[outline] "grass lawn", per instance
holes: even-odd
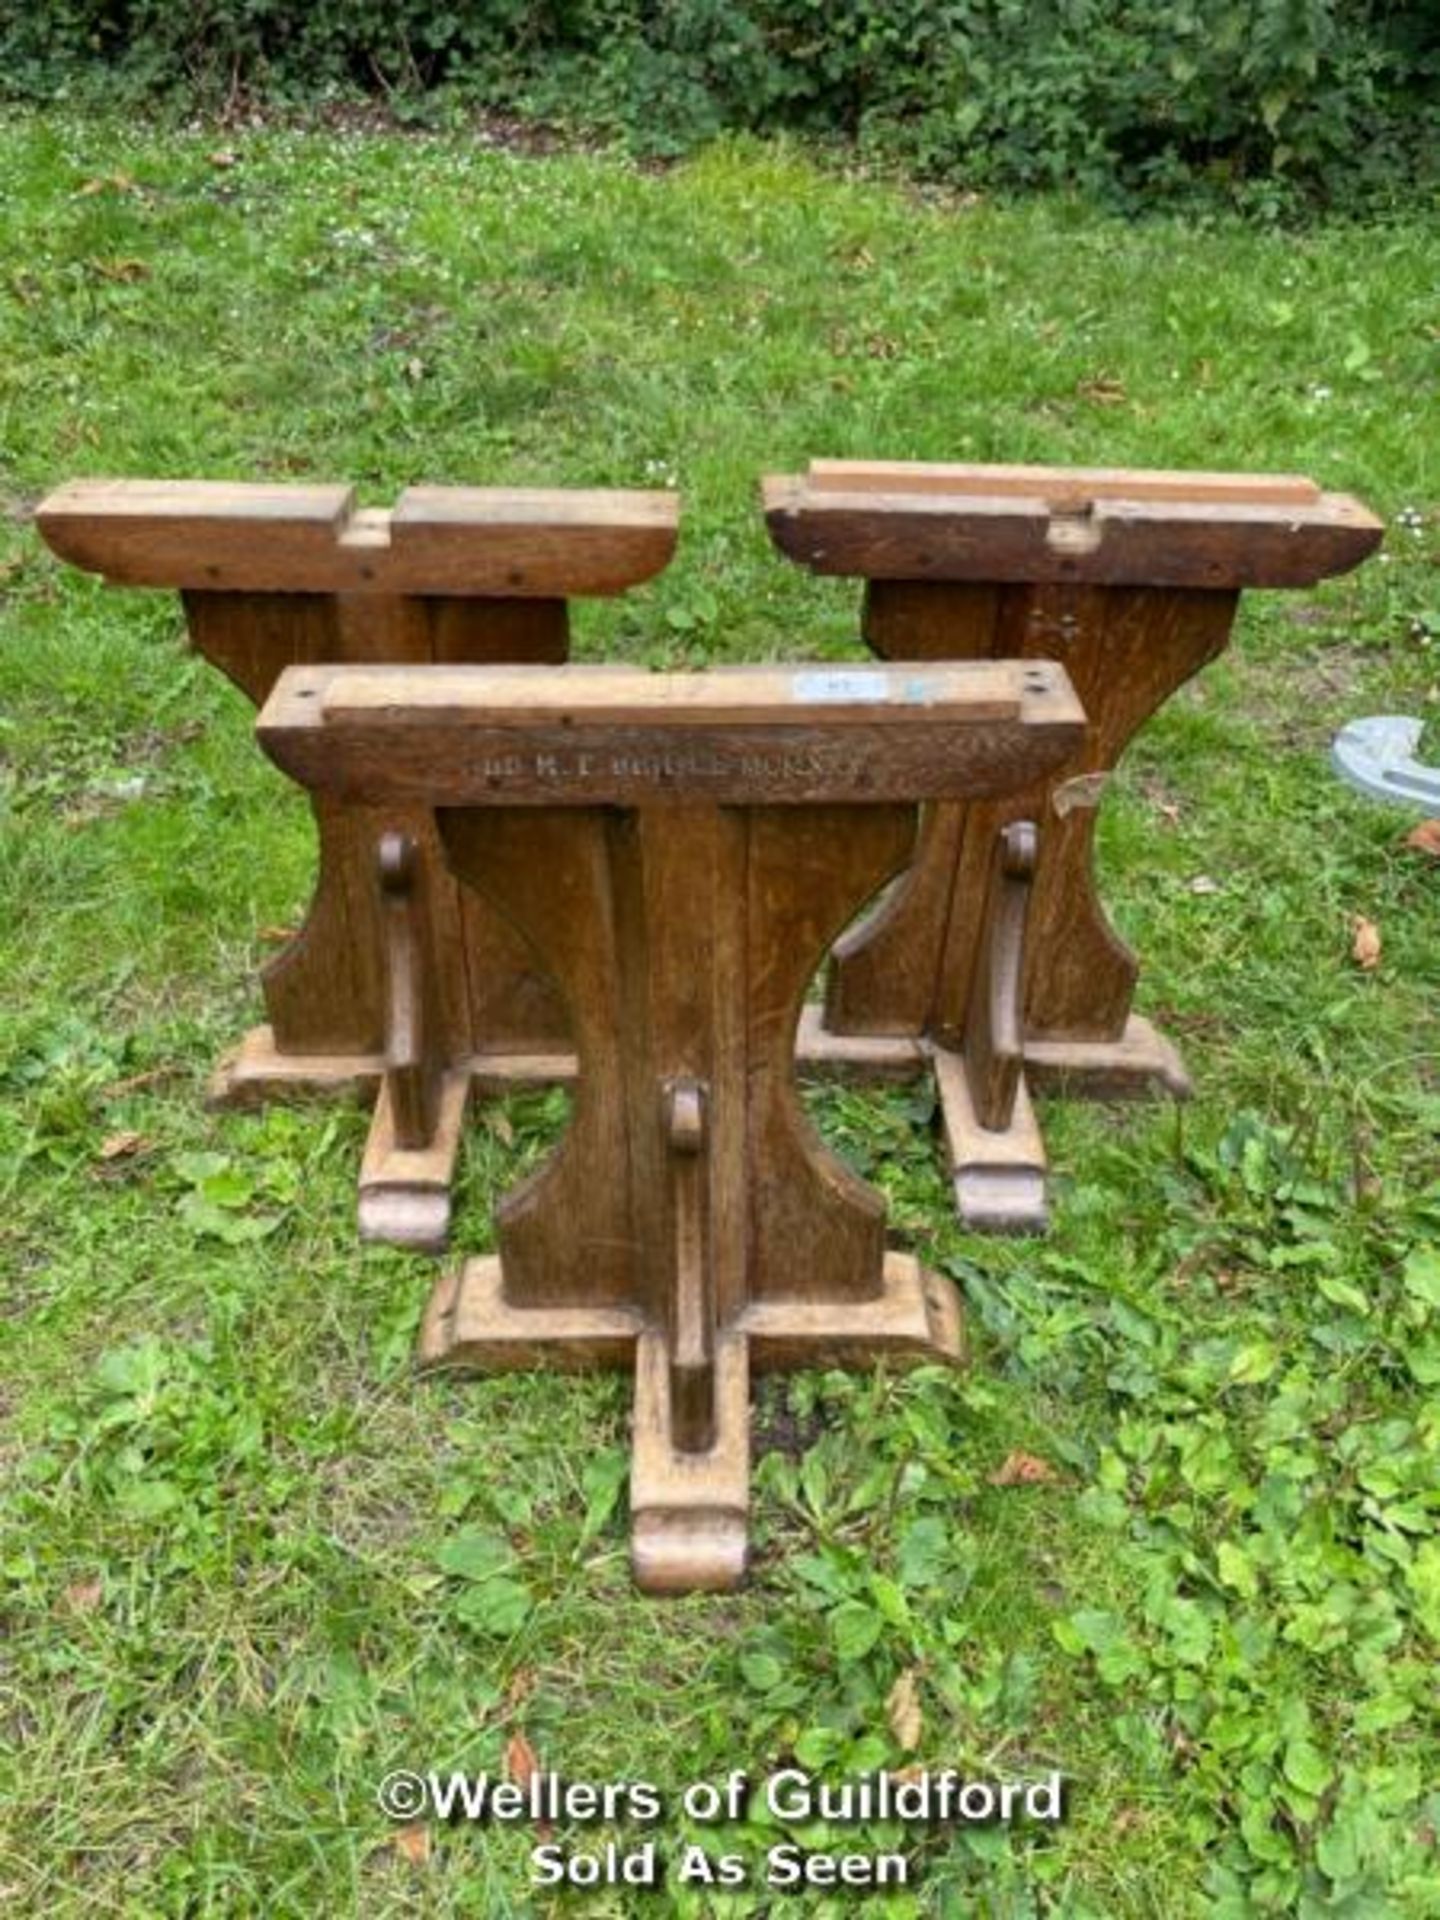
[[[798,1764],[832,1779],[907,1764],[1070,1782],[1059,1826],[801,1829],[807,1844],[906,1852],[912,1887],[869,1902],[882,1915],[1440,1914],[1436,1660],[1440,1631],[1439,870],[1403,840],[1409,821],[1339,788],[1324,763],[1334,728],[1363,711],[1430,711],[1440,632],[1440,233],[1433,223],[1279,233],[1221,224],[1120,224],[1058,199],[1005,208],[824,175],[790,150],[726,146],[663,174],[588,155],[531,158],[455,137],[183,131],[17,116],[0,120],[0,1261],[1,1888],[7,1913],[543,1914],[558,1896],[530,1886],[529,1825],[394,1825],[374,1800],[389,1769],[549,1767],[579,1781],[648,1780],[672,1801],[659,1828],[593,1826],[590,1841],[702,1838],[672,1804],[686,1783]],[[110,592],[52,562],[26,520],[41,493],[74,474],[353,479],[374,504],[411,482],[680,486],[682,549],[666,577],[579,620],[580,656],[666,663],[860,654],[853,585],[816,583],[770,550],[756,480],[823,454],[1298,470],[1364,497],[1390,523],[1385,556],[1312,596],[1252,595],[1231,651],[1143,734],[1105,805],[1108,895],[1146,960],[1139,1003],[1181,1040],[1199,1089],[1189,1108],[1048,1106],[1055,1226],[1043,1243],[992,1243],[957,1230],[918,1091],[815,1096],[827,1136],[889,1196],[896,1238],[963,1283],[978,1355],[969,1376],[802,1375],[758,1395],[754,1578],[743,1595],[654,1604],[631,1590],[625,1555],[626,1382],[533,1377],[419,1383],[408,1363],[431,1264],[356,1244],[352,1194],[365,1120],[348,1108],[207,1115],[201,1093],[214,1056],[259,1016],[254,969],[309,893],[308,811],[253,746],[249,708],[186,650],[175,596]],[[481,1109],[468,1139],[459,1242],[487,1246],[489,1204],[563,1124],[562,1096]],[[838,1912],[854,1899],[686,1888],[591,1896],[587,1912]],[[757,1812],[706,1844],[758,1860],[778,1837]],[[1012,1449],[1051,1463],[1053,1484],[992,1485]],[[1353,915],[1380,929],[1379,966],[1351,959]]]

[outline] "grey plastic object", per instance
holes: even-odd
[[[1415,757],[1425,722],[1408,716],[1384,715],[1358,719],[1347,724],[1334,739],[1331,754],[1333,768],[1350,784],[1374,799],[1425,809],[1431,817],[1440,815],[1440,768],[1427,766]]]

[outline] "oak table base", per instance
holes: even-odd
[[[884,1201],[823,1144],[795,1095],[795,1038],[807,984],[836,933],[907,864],[923,800],[997,794],[1032,780],[1073,748],[1083,716],[1062,671],[1003,662],[898,674],[774,668],[663,676],[613,669],[290,669],[260,716],[264,749],[307,788],[353,801],[410,800],[431,807],[448,871],[523,939],[564,1004],[578,1057],[570,1124],[549,1158],[496,1205],[497,1255],[471,1261],[434,1291],[421,1338],[421,1360],[451,1369],[628,1366],[635,1376],[631,1551],[636,1581],[650,1592],[729,1588],[743,1577],[748,1547],[749,1374],[764,1367],[961,1361],[961,1312],[953,1287],[886,1245]],[[387,1162],[435,1142],[437,1178],[467,1087],[428,1043],[421,931],[413,911],[414,846],[393,833],[379,847],[379,880],[386,893],[390,1033],[380,1120],[396,1137]],[[1019,823],[999,847],[985,954],[994,1012],[973,1014],[978,1109],[1013,1081],[1018,943],[1035,830]],[[412,1191],[410,1230],[425,1233],[429,1216]]]
[[[559,662],[567,657],[571,598],[616,595],[655,575],[674,553],[679,502],[672,493],[410,487],[391,509],[360,508],[349,486],[84,479],[58,488],[37,509],[39,531],[61,557],[116,584],[179,590],[192,646],[259,707],[286,666],[315,661],[368,663]],[[435,1113],[396,1117],[393,1086],[374,1112],[359,1193],[361,1236],[439,1252],[446,1243],[458,1126],[474,1054],[534,1052],[565,1044],[564,1016],[511,934],[449,879],[424,807],[377,808],[316,796],[318,868],[313,899],[298,932],[260,974],[268,1024],[251,1032],[211,1079],[210,1105],[238,1106],[352,1091],[367,1098],[398,1074],[396,1017],[423,1014],[428,1065],[437,1063]],[[377,881],[376,854],[386,833],[400,833],[408,848],[398,935],[414,944],[412,981],[398,1000],[394,988],[395,902]]]
[[[974,1179],[957,1178],[957,1204],[970,1225],[1043,1226],[1043,1149],[1027,1120],[1014,1124],[1020,1085],[1097,1098],[1190,1091],[1175,1050],[1130,1008],[1139,963],[1110,925],[1093,871],[1095,820],[1107,781],[1137,729],[1226,646],[1242,589],[1307,586],[1356,566],[1381,540],[1381,523],[1352,497],[1325,493],[1303,476],[816,460],[804,476],[773,476],[763,483],[767,523],[779,549],[813,573],[864,580],[863,638],[876,654],[895,663],[999,657],[1061,660],[1087,709],[1080,751],[1030,790],[989,802],[936,805],[927,817],[907,881],[839,943],[831,963],[823,1036],[807,1035],[804,1051],[858,1072],[867,1060],[882,1072],[909,1036],[967,1056],[995,835],[1013,818],[1036,822],[1043,842],[1026,917],[1019,1080],[1006,1087],[1009,1109],[992,1097],[978,1117],[1005,1142],[981,1141]],[[975,1061],[938,1075],[947,1134],[971,1152]],[[996,1168],[1004,1167],[1006,1193],[992,1193]],[[849,1042],[876,1042],[867,1056]]]

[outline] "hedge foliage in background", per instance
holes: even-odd
[[[513,111],[619,135],[639,152],[678,153],[725,129],[792,130],[854,142],[865,152],[959,184],[998,188],[1069,186],[1147,200],[1201,188],[1270,209],[1301,203],[1347,207],[1432,191],[1440,179],[1440,7],[1432,0],[969,0],[481,0],[195,0],[46,0],[0,14],[0,92],[26,99],[111,94],[178,98],[208,108],[372,94],[420,118],[448,107]]]

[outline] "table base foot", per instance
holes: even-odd
[[[1010,1125],[1002,1129],[987,1128],[979,1121],[961,1056],[935,1048],[934,1065],[944,1138],[958,1215],[963,1225],[975,1232],[1024,1235],[1044,1233],[1048,1227],[1047,1156],[1024,1078],[1017,1085]]]
[[[442,1253],[448,1242],[451,1214],[451,1191],[471,1085],[469,1072],[464,1069],[447,1073],[442,1082],[433,1137],[424,1147],[409,1149],[397,1145],[388,1086],[383,1084],[376,1105],[360,1173],[357,1211],[360,1239],[430,1253]]]

